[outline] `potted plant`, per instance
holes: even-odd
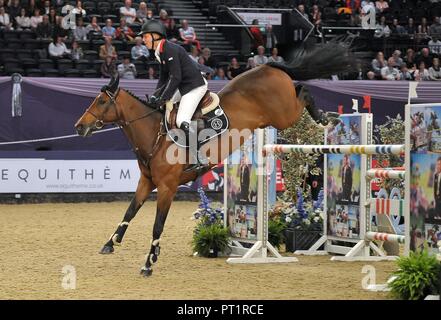
[[[201,187],[198,190],[201,200],[199,207],[193,215],[193,218],[199,220],[194,231],[192,243],[194,252],[203,257],[217,257],[221,253],[225,253],[229,250],[230,234],[228,229],[224,227],[223,218],[224,216],[222,208],[212,208],[209,200]]]
[[[393,296],[399,299],[408,300],[419,300],[423,299],[428,295],[432,295],[441,294],[439,291],[440,263],[434,255],[430,255],[426,249],[419,252],[410,252],[409,256],[405,257],[400,257],[397,261],[397,263],[399,270],[392,274],[396,277],[389,284]]]

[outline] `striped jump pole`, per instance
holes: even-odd
[[[398,155],[404,153],[405,149],[404,145],[282,145],[268,144],[263,147],[264,154],[269,152],[278,153],[292,153],[315,154],[364,154],[368,155],[381,154],[394,154]]]
[[[402,244],[405,243],[405,236],[403,235],[392,234],[375,232],[366,232],[365,237],[368,240],[377,240],[389,242],[394,242]]]
[[[394,179],[404,179],[405,177],[405,171],[403,170],[383,169],[369,169],[367,172],[366,177],[371,179],[373,178]]]

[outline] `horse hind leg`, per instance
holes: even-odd
[[[160,238],[163,231],[166,219],[173,199],[177,190],[177,185],[171,189],[167,187],[163,186],[163,187],[158,186],[158,191],[157,210],[154,224],[153,233],[153,237],[151,243],[150,250],[146,258],[145,265],[141,269],[140,274],[146,277],[151,276],[153,271],[152,265],[157,262],[160,251]]]
[[[154,187],[152,182],[147,178],[145,176],[141,175],[135,194],[124,216],[122,222],[118,226],[116,230],[100,251],[101,254],[109,254],[114,252],[114,245],[120,245],[130,222],[134,218],[141,207]]]
[[[327,113],[322,110],[317,108],[314,100],[308,88],[301,84],[296,84],[296,90],[297,98],[304,106],[314,121],[318,124],[325,126],[329,124],[330,117],[338,117],[338,113]]]

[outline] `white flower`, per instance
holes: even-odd
[[[441,241],[440,239],[437,243],[438,248],[441,250]]]
[[[310,225],[310,223],[311,223],[309,219],[303,219],[303,221],[306,225]]]
[[[285,219],[286,222],[289,223],[292,221],[291,217],[287,216]]]
[[[314,222],[317,223],[320,221],[320,217],[318,216],[317,216],[313,218]]]

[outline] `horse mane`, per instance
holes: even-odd
[[[137,96],[132,92],[126,89],[124,89],[125,93],[126,91],[127,93],[138,101],[142,103],[144,106],[149,107],[150,107],[147,101],[147,100],[142,99]]]

